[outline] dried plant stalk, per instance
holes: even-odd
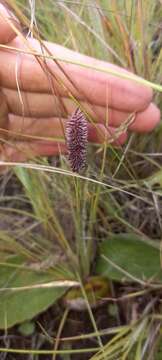
[[[69,119],[67,123],[66,132],[66,138],[68,153],[68,160],[69,160],[72,171],[76,172],[80,172],[86,165],[87,148],[88,136],[88,124],[86,118],[84,114],[78,107]]]

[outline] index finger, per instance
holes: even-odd
[[[0,43],[2,44],[6,44],[13,40],[16,35],[16,34],[8,22],[7,19],[10,19],[18,29],[20,29],[20,24],[18,20],[14,15],[10,9],[9,10],[8,6],[3,6],[3,1],[0,5]]]
[[[148,106],[152,99],[152,89],[137,82],[112,75],[109,73],[105,73],[89,68],[84,67],[84,65],[99,67],[108,71],[114,70],[125,75],[129,73],[125,70],[115,65],[91,58],[60,46],[52,43],[45,43],[46,46],[54,56],[72,61],[73,63],[59,62],[60,67],[52,60],[46,59],[46,66],[43,62],[45,70],[43,70],[36,58],[32,55],[21,54],[19,60],[20,64],[19,69],[20,88],[25,91],[41,93],[52,93],[51,84],[49,80],[49,74],[53,81],[53,86],[55,93],[65,97],[69,97],[69,91],[79,100],[85,100],[91,104],[102,106],[108,106],[115,109],[127,112],[135,112],[144,110]],[[16,54],[9,51],[1,51],[1,66],[0,68],[2,84],[7,87],[12,88],[16,88],[16,78],[15,74],[16,58]],[[41,54],[40,44],[35,39],[30,39],[30,46]],[[21,40],[17,38],[13,44],[19,49],[24,49],[24,45]],[[73,64],[76,62],[80,62],[83,66]],[[62,82],[63,86],[59,83]],[[58,82],[56,78],[60,80]]]

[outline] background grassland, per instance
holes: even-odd
[[[66,309],[55,304],[45,313],[26,325],[25,329],[30,329],[28,337],[24,335],[23,328],[14,327],[1,333],[1,351],[9,359],[16,359],[18,350],[23,359],[39,359],[43,358],[74,359],[160,360],[161,324],[161,281],[156,288],[153,279],[148,271],[152,264],[152,273],[160,271],[162,222],[161,224],[162,204],[162,172],[161,165],[162,147],[161,142],[162,130],[161,123],[154,132],[146,135],[130,134],[127,144],[122,148],[114,149],[109,145],[97,146],[89,145],[88,168],[81,178],[70,173],[66,158],[62,156],[48,160],[44,158],[35,160],[34,165],[30,164],[13,166],[11,170],[1,176],[0,221],[0,262],[2,268],[0,278],[1,288],[8,288],[8,292],[2,293],[0,304],[4,310],[0,319],[0,328],[6,328],[31,319],[57,301],[67,289],[63,281],[77,281],[80,285],[79,296],[75,289],[70,295],[75,300],[81,296],[87,308],[87,313],[77,313],[73,310],[72,314]],[[162,84],[162,1],[140,0],[118,0],[68,1],[44,0],[31,1],[15,0],[10,2],[19,16],[23,24],[24,36],[29,30],[38,32],[42,39],[56,42],[75,50],[125,67],[155,84]],[[91,310],[91,299],[86,288],[86,278],[95,274],[108,274],[107,278],[110,298],[121,298],[107,309],[107,305],[99,310]],[[103,268],[103,263],[98,263],[99,244],[107,242],[104,252],[112,250],[110,259],[113,263],[111,272],[108,264]],[[49,289],[41,288],[33,290],[33,286],[61,280],[62,287]],[[161,93],[155,90],[154,100],[161,109]],[[58,341],[64,328],[65,336],[72,336],[68,341]],[[18,287],[29,286],[28,293],[14,290]],[[69,324],[75,324],[76,331],[69,331]],[[115,247],[112,240],[116,234],[117,236]],[[60,347],[60,354],[56,355],[56,349]],[[11,350],[12,354],[6,354],[7,348]],[[133,242],[129,250],[128,240]],[[103,289],[102,277],[100,279],[101,288]],[[123,283],[122,278],[126,277],[127,281]],[[30,328],[29,324],[37,324]],[[125,270],[123,275],[122,264]]]

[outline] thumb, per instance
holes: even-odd
[[[10,9],[5,6],[1,4],[0,5],[0,43],[2,44],[6,44],[13,40],[16,35],[13,28],[11,26],[7,20],[7,19],[11,21],[13,21],[12,22],[16,28],[21,29],[19,21],[15,16]]]

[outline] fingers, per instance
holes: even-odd
[[[147,108],[145,111],[141,112],[138,113],[135,120],[133,124],[130,125],[130,129],[131,131],[135,131],[139,133],[149,132],[153,130],[158,124],[160,120],[160,111],[156,106],[155,104],[151,103]]]
[[[120,146],[124,144],[127,139],[127,135],[126,131],[119,134],[115,128],[109,126],[107,129],[103,124],[97,124],[97,128],[96,128],[92,125],[89,126],[89,139],[91,142],[98,143],[107,143],[112,142],[110,143],[114,146]]]
[[[55,140],[65,136],[64,135],[66,124],[66,119],[54,118],[35,119],[29,118],[24,118],[10,114],[9,119],[9,129],[13,134],[14,139],[16,139],[16,132],[22,133],[26,135],[34,136],[47,137],[54,137]],[[23,161],[36,156],[49,156],[61,153],[66,153],[67,149],[65,144],[54,141],[53,142],[45,140],[37,141],[33,141],[30,137],[27,141],[17,141],[15,140],[13,144],[4,147],[3,153],[1,153],[1,160],[19,161]],[[127,137],[126,132],[119,135],[114,127],[108,127],[108,129],[102,124],[89,124],[89,141],[99,143],[112,141],[113,145],[122,145],[126,141]],[[151,131],[156,126],[160,119],[160,113],[158,108],[154,104],[150,104],[144,112],[138,113],[134,123],[130,127],[132,131],[144,132]],[[121,123],[121,118],[116,116],[116,121],[115,126],[119,126]]]
[[[153,103],[150,103],[148,107],[143,111],[136,114],[134,122],[127,128],[130,130],[139,133],[146,133],[151,131],[159,124],[160,118],[160,111],[158,107]],[[113,127],[118,127],[128,120],[127,119],[130,115],[131,114],[114,111],[111,111],[113,109],[109,109],[110,111],[110,117],[109,115],[110,122],[109,120],[109,125],[113,125]]]
[[[52,156],[60,154],[65,154],[67,153],[67,149],[65,144],[63,144],[55,142],[41,141],[25,142],[18,141],[10,145],[5,145],[3,146],[3,150],[0,155],[0,160],[3,161],[15,161],[20,162],[40,156]],[[126,134],[121,134],[118,139],[114,143],[118,146],[123,144],[126,139]],[[92,131],[90,138],[91,140],[101,142],[101,138],[100,138]],[[114,134],[115,130],[111,129],[111,136],[115,135]],[[106,139],[110,136],[106,134]],[[102,139],[104,139],[104,135]]]
[[[3,146],[3,150],[0,155],[0,161],[15,161],[20,162],[40,156],[52,156],[60,154],[65,154],[67,153],[67,149],[65,144],[54,142],[45,141],[41,141],[25,142],[17,141],[10,145],[5,145]],[[90,137],[89,137],[91,141],[103,142],[105,138],[107,138],[114,135],[115,131],[115,129],[111,129],[109,134],[105,132],[105,129],[102,129],[102,137],[97,135],[94,131],[90,131]],[[114,141],[114,145],[118,146],[123,144],[125,142],[126,138],[126,134],[121,134],[118,138],[118,139]]]
[[[18,116],[10,115],[9,116],[9,125],[8,130],[9,130],[14,133],[12,134],[14,138],[16,133],[24,134],[27,136],[34,136],[46,138],[50,137],[55,139],[64,138],[65,131],[66,125],[67,120],[60,118],[56,117],[50,118],[46,118],[36,119],[27,117],[23,118]]]
[[[150,102],[152,98],[152,92],[151,88],[142,85],[133,81],[122,78],[120,78],[121,73],[122,74],[132,75],[128,71],[112,64],[83,55],[55,44],[45,42],[45,44],[50,51],[57,57],[67,59],[73,62],[80,62],[83,66],[68,64],[61,62],[60,64],[65,72],[69,77],[74,85],[73,87],[69,81],[68,81],[55,64],[49,61],[48,63],[52,72],[59,75],[59,76],[78,99],[85,99],[91,103],[102,106],[106,106],[106,104],[118,110],[127,111],[136,111],[144,109]],[[111,72],[112,71],[118,72],[119,77],[103,72],[85,68],[84,65],[94,66]],[[40,45],[34,40],[32,40],[32,45],[40,52]],[[60,89],[62,95],[67,95],[67,91]]]
[[[5,145],[3,146],[3,150],[0,155],[0,160],[3,161],[14,161],[21,162],[40,156],[49,156],[61,154],[66,153],[66,146],[62,144],[51,142],[36,141],[32,142],[29,145],[29,142],[22,142],[18,141],[10,145]]]
[[[58,127],[57,122],[61,123],[58,115],[65,116],[58,101],[58,98],[52,95],[42,94],[34,94],[28,93],[26,94],[22,93],[23,103],[23,111],[25,118],[21,117],[22,111],[22,104],[17,102],[18,93],[11,90],[5,89],[4,92],[8,101],[9,108],[12,108],[17,115],[10,115],[10,126],[13,132],[21,129],[25,131],[29,134],[38,135],[45,134],[45,136],[50,136],[50,134],[54,134],[55,127]],[[130,114],[125,112],[119,111],[115,109],[98,106],[91,106],[85,102],[81,102],[81,105],[85,110],[94,120],[114,127],[118,127],[125,122],[126,122]],[[155,126],[159,123],[160,117],[160,111],[152,102],[144,111],[137,113],[134,121],[129,128],[131,130],[137,132],[147,132],[153,130]],[[62,102],[67,111],[67,115],[71,115],[76,108],[76,104],[70,99],[66,98],[62,98]],[[35,115],[38,119],[32,119]]]
[[[25,161],[29,159],[33,158],[37,156],[48,156],[60,154],[67,153],[67,150],[65,142],[64,143],[59,141],[59,138],[64,136],[64,132],[66,124],[66,120],[62,119],[62,124],[60,123],[60,119],[55,119],[50,126],[49,134],[47,133],[46,129],[48,129],[47,124],[44,129],[45,131],[41,141],[24,138],[27,141],[22,141],[18,140],[19,136],[17,136],[13,132],[13,142],[9,143],[8,139],[8,145],[4,144],[1,150],[0,160],[11,161]],[[88,135],[89,141],[99,143],[107,142],[107,144],[110,140],[113,145],[118,146],[122,145],[126,140],[127,136],[126,133],[118,134],[116,133],[116,129],[112,127],[107,128],[102,124],[96,124],[95,126],[89,123],[88,128],[89,137]],[[29,119],[25,119],[24,123],[26,128],[23,131],[21,127],[22,134],[25,130],[25,134],[26,136],[29,130],[30,135],[36,132],[37,137],[38,135],[38,123],[41,127],[41,122],[38,119],[34,120]],[[16,132],[15,123],[10,121],[9,131],[14,129]],[[54,141],[46,139],[45,141],[45,135],[49,135],[50,135],[51,138],[54,133]],[[40,131],[40,137],[43,132],[43,127]],[[46,119],[42,123],[42,127],[46,123]],[[32,127],[30,126],[33,121]]]
[[[1,128],[9,126],[8,125],[8,108],[7,104],[6,99],[3,93],[0,90],[0,126]]]
[[[44,139],[53,138],[55,142],[65,138],[66,127],[67,119],[60,118],[56,117],[51,118],[35,119],[27,117],[23,118],[22,117],[16,116],[9,114],[9,124],[8,129],[13,135],[13,139],[18,139],[31,141],[33,139],[32,136],[38,139],[38,137]],[[102,124],[94,124],[88,123],[88,127],[89,141],[95,142],[97,143],[101,143],[105,141],[111,141],[114,145],[121,144],[126,140],[126,135],[120,134],[120,137],[117,133],[116,129],[110,126],[107,128]],[[112,141],[114,137],[115,141]],[[21,134],[26,136],[21,136]]]
[[[39,118],[48,117],[59,117],[57,116],[65,117],[70,116],[76,109],[77,105],[74,101],[68,98],[59,98],[55,95],[34,93],[26,92],[21,91],[20,96],[18,92],[10,89],[3,89],[3,92],[6,97],[10,111],[16,115],[28,117],[35,117]],[[124,121],[129,114],[117,110],[95,105],[88,104],[84,101],[80,101],[80,105],[95,121],[100,122],[106,122],[110,123]]]
[[[111,107],[124,112],[141,111],[147,107],[152,98],[152,90],[149,88],[130,80],[125,79],[105,73],[90,69],[85,68],[84,65],[100,67],[108,71],[118,71],[119,75],[124,74],[128,74],[128,72],[114,65],[91,58],[77,53],[55,44],[47,43],[45,44],[55,56],[62,57],[73,62],[78,61],[82,63],[82,66],[60,62],[61,70],[55,62],[51,60],[46,60],[47,66],[44,71],[36,59],[32,56],[21,54],[21,59],[18,71],[18,77],[20,80],[20,89],[30,92],[45,93],[51,93],[51,81],[49,81],[50,75],[53,80],[53,86],[57,95],[58,91],[62,96],[69,97],[69,89],[77,99],[82,100],[86,99],[87,102],[100,106],[107,106],[107,104]],[[3,85],[9,88],[16,89],[15,68],[16,58],[16,54],[4,50],[1,54],[1,67],[0,71]],[[41,52],[40,46],[36,40],[30,38],[30,46]],[[18,38],[12,43],[17,47],[22,48],[24,47]],[[55,80],[56,76],[59,80],[59,83]],[[63,84],[63,87],[60,83],[60,80]]]
[[[18,20],[10,10],[1,4],[0,5],[0,43],[2,44],[6,44],[13,40],[16,35],[13,28],[11,26],[9,22],[11,21],[16,28],[20,29],[20,24]]]

